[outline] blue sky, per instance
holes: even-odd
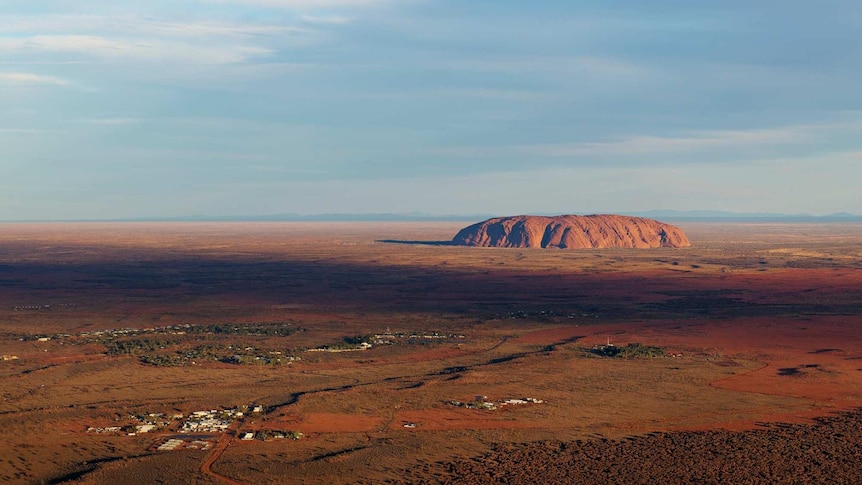
[[[526,1],[328,0],[3,0],[0,11],[0,220],[132,218],[154,216],[410,212],[438,214],[593,213],[663,209],[826,214],[841,211],[862,213],[862,9],[856,1]]]

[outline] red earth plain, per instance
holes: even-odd
[[[6,224],[0,227],[0,414],[0,481],[7,483],[592,483],[596,482],[801,483],[862,483],[860,410],[862,402],[862,224],[679,224],[692,242],[692,248],[569,250],[473,248],[446,245],[461,223],[97,223],[83,224]]]

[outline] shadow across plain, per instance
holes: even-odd
[[[382,240],[378,240],[375,242],[391,244],[412,245],[442,246],[456,246],[457,244],[452,241],[433,241],[411,240],[405,240],[386,239]]]
[[[542,318],[555,315],[569,318],[587,315],[604,320],[626,318],[655,319],[722,318],[807,314],[826,315],[856,315],[862,313],[862,304],[853,299],[825,306],[819,297],[794,293],[773,301],[761,301],[749,296],[770,290],[761,283],[749,288],[746,283],[729,281],[727,290],[716,293],[712,278],[687,278],[682,286],[677,274],[639,275],[577,271],[566,273],[527,272],[503,267],[472,268],[455,266],[411,266],[377,263],[293,259],[289,257],[179,254],[152,250],[128,251],[104,249],[102,261],[59,261],[14,261],[0,264],[0,299],[10,305],[53,304],[41,312],[53,312],[54,304],[73,303],[89,309],[109,304],[123,306],[134,300],[144,310],[149,305],[187,307],[192,301],[252,301],[262,304],[300,303],[319,308],[470,314],[483,317]],[[730,292],[747,291],[745,300]]]

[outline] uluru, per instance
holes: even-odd
[[[618,215],[599,214],[582,216],[576,215],[544,216],[534,216],[526,215],[492,218],[469,226],[459,231],[453,239],[453,244],[458,245],[482,247],[582,249],[593,248],[652,248],[663,247],[674,248],[687,247],[691,245],[687,237],[678,227],[652,219]]]

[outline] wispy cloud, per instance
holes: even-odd
[[[58,77],[50,76],[46,76],[39,74],[34,74],[27,72],[0,72],[0,87],[9,88],[48,86],[67,86],[69,82]]]
[[[309,30],[297,26],[215,21],[178,21],[155,17],[145,17],[122,15],[109,15],[56,15],[3,17],[5,24],[3,34],[78,34],[87,35],[97,33],[108,36],[151,36],[184,38],[205,36],[238,37],[277,35],[293,32],[301,32]]]
[[[327,25],[337,25],[346,24],[350,22],[350,18],[343,16],[321,16],[303,15],[300,17],[303,22],[310,24]]]
[[[64,86],[70,83],[66,80],[58,77],[35,74],[31,73],[15,72],[0,72],[0,87],[23,87],[46,86]]]
[[[347,94],[342,96],[347,98],[358,99],[401,100],[412,100],[451,98],[463,98],[482,99],[502,101],[534,101],[547,99],[551,97],[545,92],[513,89],[479,88],[445,88],[441,89],[426,89],[411,91],[401,91]]]
[[[793,143],[798,143],[808,140],[810,136],[802,127],[790,127],[782,129],[744,131],[705,131],[692,133],[687,136],[674,137],[638,136],[611,142],[558,144],[546,144],[518,147],[524,151],[549,156],[596,155],[642,155],[693,151],[705,149]]]
[[[81,123],[93,125],[112,126],[118,126],[135,124],[141,122],[142,120],[138,118],[122,117],[110,117],[106,118],[88,118],[79,120]]]
[[[517,101],[538,100],[548,98],[545,93],[537,91],[483,88],[468,88],[466,89],[442,89],[433,91],[427,94],[431,96],[446,96],[457,97],[480,98],[513,101]]]
[[[574,73],[585,74],[597,77],[613,79],[634,79],[639,80],[648,77],[652,77],[656,75],[656,70],[655,66],[648,67],[643,64],[624,59],[607,56],[581,56],[562,60],[557,63],[561,68]]]
[[[38,134],[50,132],[54,132],[55,130],[42,129],[32,128],[6,128],[0,127],[0,134]]]
[[[339,7],[365,7],[374,6],[390,2],[392,0],[204,0],[210,3],[233,4],[252,6],[298,9],[323,9]]]
[[[275,36],[287,34],[306,33],[313,32],[308,29],[295,26],[277,25],[236,24],[212,22],[167,22],[155,20],[142,22],[138,21],[133,30],[142,34],[177,37],[240,37]]]
[[[855,124],[827,124],[825,125],[803,125],[754,130],[720,130],[687,132],[674,136],[637,135],[606,142],[584,142],[497,146],[491,147],[467,147],[453,148],[447,153],[468,156],[490,156],[508,153],[548,157],[595,156],[638,156],[693,152],[709,150],[795,145],[813,142],[824,137],[828,133],[835,130],[848,131],[862,130],[862,126]]]
[[[22,54],[53,53],[79,56],[83,58],[117,61],[177,61],[201,64],[220,64],[240,62],[253,58],[266,56],[274,53],[272,49],[256,46],[233,45],[225,46],[208,46],[174,41],[150,40],[125,40],[89,35],[37,35],[26,37],[12,37],[0,38],[0,54]]]
[[[294,26],[288,23],[227,21],[217,19],[179,20],[156,16],[141,17],[122,13],[100,15],[66,15],[0,16],[4,28],[0,35],[0,61],[7,63],[59,63],[104,61],[109,62],[133,61],[138,62],[181,62],[189,64],[224,64],[237,63],[270,56],[285,47],[300,47],[312,44],[326,35],[315,31],[312,25],[296,20]]]

